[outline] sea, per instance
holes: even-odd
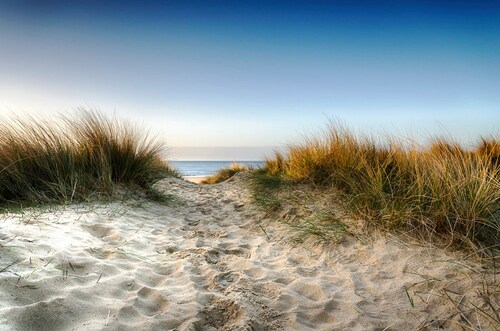
[[[233,163],[237,163],[243,165],[254,168],[260,167],[264,165],[264,161],[170,161],[169,163],[176,169],[180,172],[183,177],[202,177],[209,176],[215,173],[219,170],[223,168],[231,166]]]

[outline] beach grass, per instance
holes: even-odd
[[[303,183],[326,190],[334,189],[339,192],[346,208],[353,216],[363,218],[373,225],[387,229],[405,229],[423,238],[446,238],[453,243],[464,244],[476,247],[487,245],[498,247],[500,230],[499,210],[500,206],[500,142],[498,138],[482,138],[475,148],[467,149],[449,138],[432,139],[426,147],[407,143],[407,139],[387,136],[380,140],[357,134],[337,123],[330,123],[329,128],[320,135],[304,138],[301,143],[289,147],[286,153],[276,153],[275,157],[266,160],[265,166],[253,178],[254,197],[257,203],[264,204],[283,181]],[[269,208],[277,208],[274,201]]]
[[[199,183],[204,184],[214,184],[222,182],[234,176],[236,173],[249,170],[250,168],[244,165],[239,164],[235,162],[230,165],[230,166],[223,168],[219,170],[214,174],[204,179]]]
[[[280,192],[284,190],[287,191],[287,182],[279,173],[270,170],[267,167],[268,162],[266,162],[266,167],[254,170],[250,177],[250,184],[253,200],[256,205],[270,213],[278,212],[281,209],[284,202],[282,197],[280,196]]]
[[[162,157],[165,147],[163,142],[145,132],[140,128],[126,122],[107,117],[98,111],[80,109],[73,114],[63,115],[57,118],[22,117],[4,118],[0,123],[0,198],[0,204],[19,203],[28,204],[53,203],[61,203],[101,196],[109,196],[113,194],[114,187],[118,184],[150,190],[153,183],[167,176],[179,176],[176,172]]]

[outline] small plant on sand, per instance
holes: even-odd
[[[233,163],[228,167],[221,169],[218,171],[213,175],[206,178],[200,183],[205,184],[214,184],[222,182],[234,176],[236,173],[246,171],[251,169],[243,165],[237,163]]]
[[[281,207],[283,202],[279,196],[280,190],[287,184],[278,173],[274,174],[265,168],[253,171],[250,177],[250,183],[253,201],[261,208],[272,213],[278,211]]]
[[[175,195],[163,192],[163,191],[155,187],[152,187],[146,191],[146,197],[150,200],[161,204],[165,204],[165,205],[178,199]]]
[[[315,243],[327,244],[341,242],[349,232],[338,215],[338,205],[324,202],[329,198],[316,189],[310,188],[303,184],[290,181],[273,171],[264,168],[252,172],[248,181],[252,194],[253,202],[265,213],[265,217],[288,225],[293,232],[292,243],[302,243],[311,237]]]
[[[265,167],[260,173],[260,183],[280,178],[299,183],[304,183],[327,190],[334,189],[341,192],[348,210],[353,214],[367,219],[371,224],[388,229],[408,229],[422,237],[429,238],[435,236],[445,237],[456,243],[474,246],[478,244],[498,245],[500,230],[499,210],[500,206],[500,172],[499,159],[500,151],[498,139],[483,139],[477,148],[468,150],[449,139],[435,139],[427,146],[406,146],[401,139],[390,137],[380,142],[370,138],[356,135],[340,125],[332,124],[322,136],[303,139],[302,143],[288,148],[287,154],[277,154],[274,159],[267,160]],[[256,196],[262,195],[262,185],[253,185]]]
[[[162,142],[149,136],[130,124],[111,119],[98,112],[81,109],[74,116],[63,116],[56,120],[43,119],[31,117],[3,119],[0,126],[0,203],[14,203],[33,204],[70,201],[86,199],[96,196],[110,196],[116,183],[140,187],[149,190],[156,181],[167,176],[178,176],[161,155],[165,148]]]
[[[297,234],[294,238],[294,241],[298,243],[303,242],[305,238],[314,237],[316,242],[325,243],[336,242],[340,242],[349,232],[346,228],[345,224],[339,219],[329,212],[325,211],[318,211],[306,217],[300,222],[295,222],[295,224],[290,224],[292,229],[296,230]]]

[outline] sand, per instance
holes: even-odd
[[[183,178],[185,179],[185,180],[190,182],[199,184],[200,183],[205,179],[209,177],[205,176],[187,176]]]
[[[470,299],[482,308],[479,293],[484,276],[477,272],[480,265],[456,253],[403,242],[396,237],[375,236],[369,241],[351,238],[331,247],[316,245],[294,245],[288,241],[286,226],[266,219],[250,204],[248,194],[239,180],[213,185],[199,185],[177,179],[165,179],[157,186],[176,197],[166,206],[138,198],[105,204],[81,204],[0,216],[0,330],[378,330],[453,329],[461,330],[463,325],[479,323],[483,331],[495,328],[485,319],[472,320],[466,304]],[[442,294],[444,288],[449,298]]]

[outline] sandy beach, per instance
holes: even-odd
[[[292,244],[288,239],[289,227],[267,219],[253,207],[241,177],[216,185],[200,185],[173,178],[164,179],[156,185],[175,197],[166,206],[137,197],[121,202],[67,205],[0,216],[0,330],[403,330],[466,329],[466,325],[479,323],[484,331],[493,329],[487,318],[472,321],[472,302],[479,308],[487,308],[481,297],[488,281],[479,264],[461,254],[405,242],[397,237],[377,235],[365,240],[349,237],[339,244],[328,247],[308,242],[301,245]]]

